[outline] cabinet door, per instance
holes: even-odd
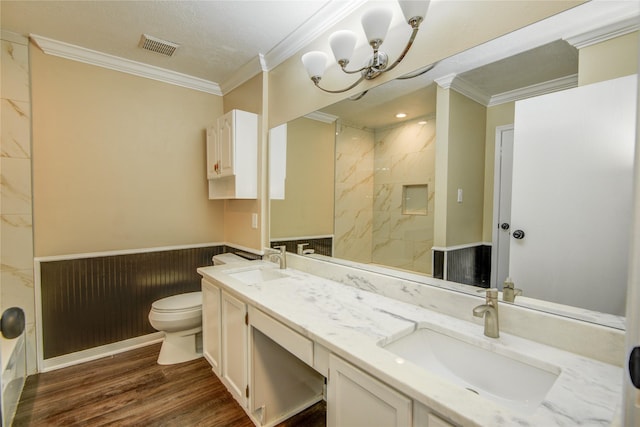
[[[235,120],[234,111],[231,111],[218,119],[219,165],[219,175],[220,177],[233,175],[235,172],[234,168],[235,146],[235,137],[234,133]]]
[[[411,426],[412,420],[412,400],[332,354],[329,359],[329,387],[327,399],[327,427],[367,427],[371,426],[390,427],[402,427]]]
[[[219,154],[218,133],[217,126],[214,126],[207,128],[206,138],[207,164],[207,179],[216,179],[219,175]]]
[[[247,400],[246,396],[247,378],[247,332],[246,315],[247,311],[246,306],[243,302],[223,291],[222,296],[222,379],[230,392],[242,407],[246,407]]]
[[[202,291],[203,305],[202,309],[203,323],[203,353],[205,358],[210,364],[214,372],[219,376],[221,372],[221,293],[219,287],[208,281],[202,280]]]

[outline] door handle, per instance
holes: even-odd
[[[512,235],[514,238],[519,240],[524,238],[525,236],[525,232],[522,230],[515,230],[512,234]]]
[[[510,226],[510,224],[505,222],[500,225],[500,228],[503,230],[509,230]]]

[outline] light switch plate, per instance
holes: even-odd
[[[252,225],[251,225],[253,229],[257,229],[258,227],[258,214],[256,213],[252,213]]]

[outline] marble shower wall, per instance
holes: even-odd
[[[372,230],[373,220],[374,151],[374,133],[369,130],[365,130],[338,123],[337,127],[335,175],[334,256],[340,258],[369,264],[372,260],[373,238]]]
[[[400,126],[375,130],[375,167],[373,209],[373,239],[372,262],[431,275],[432,271],[431,249],[433,245],[434,231],[435,157],[435,117],[422,124],[417,120],[409,121]],[[427,185],[426,214],[411,214],[403,213],[403,187],[409,185]]]
[[[34,373],[36,368],[35,355],[36,342],[35,332],[32,209],[31,174],[31,135],[30,114],[31,116],[28,47],[28,40],[21,36],[3,31],[1,39],[0,134],[0,268],[1,281],[0,298],[0,308],[3,312],[8,307],[17,306],[23,308],[26,316],[28,373]]]
[[[424,124],[419,124],[417,120],[409,121],[399,126],[384,128],[373,131],[360,129],[344,124],[338,124],[336,143],[335,232],[334,256],[358,262],[381,264],[428,274],[432,273],[431,249],[433,245],[434,222],[433,217],[435,183],[435,118],[431,118]],[[402,213],[403,185],[428,185],[427,215],[410,215]]]

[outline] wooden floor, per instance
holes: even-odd
[[[156,344],[83,364],[28,377],[14,420],[13,426],[225,426],[252,427],[252,422],[213,373],[205,359],[201,358],[194,361],[175,365],[161,366],[156,363],[160,345]],[[326,407],[323,401],[283,423],[281,427],[307,426],[314,427],[326,426]]]

